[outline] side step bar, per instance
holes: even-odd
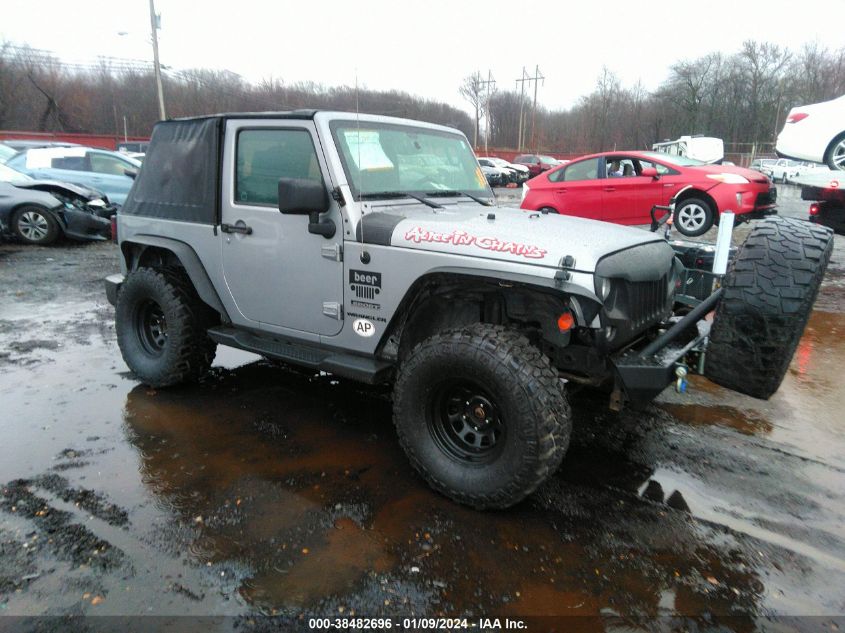
[[[391,363],[372,358],[351,354],[335,353],[282,339],[229,327],[220,326],[208,329],[209,336],[217,343],[244,350],[289,363],[331,373],[335,375],[368,384],[380,384],[388,381],[393,368]]]

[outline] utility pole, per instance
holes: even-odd
[[[154,58],[154,70],[157,87],[157,91],[160,119],[165,121],[166,115],[164,101],[158,45],[157,32],[159,26],[157,17],[154,6],[154,0],[149,0],[149,6],[151,26],[152,42]]]
[[[488,77],[487,81],[478,82],[485,85],[487,91],[486,108],[487,117],[485,135],[485,155],[488,155],[488,144],[490,132],[490,124],[491,118],[490,113],[491,85],[495,86],[496,82],[493,78],[490,70],[488,68]]]
[[[540,75],[539,67],[535,64],[534,89],[534,101],[532,114],[531,137],[531,145],[535,154],[537,153],[537,147],[535,139],[535,127],[537,104],[538,84],[539,80],[545,80],[544,76]]]
[[[531,82],[532,78],[527,73],[523,65],[521,78],[517,79],[516,83],[520,85],[520,103],[519,126],[518,136],[517,151],[521,152],[524,141],[524,103],[525,83],[526,81]]]

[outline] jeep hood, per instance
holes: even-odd
[[[365,214],[358,227],[357,239],[366,243],[389,245],[396,247],[515,262],[558,268],[565,256],[573,256],[574,262],[570,269],[592,273],[602,256],[642,244],[663,241],[658,235],[643,230],[582,218],[525,211],[513,208],[497,207],[483,207],[474,203],[451,205],[444,203],[444,209],[423,209],[420,204],[380,206]]]

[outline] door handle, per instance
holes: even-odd
[[[568,193],[566,188],[562,188],[557,190],[557,193],[562,194]]]
[[[609,186],[604,188],[604,191],[608,192],[612,192],[616,190],[616,188],[614,187],[609,187]]]
[[[664,187],[671,187],[676,186],[676,183],[664,183]]]
[[[239,225],[221,224],[221,232],[226,233],[238,233],[246,235],[250,235],[254,232],[252,228],[244,225]]]

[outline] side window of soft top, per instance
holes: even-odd
[[[278,182],[280,178],[293,178],[323,182],[315,149],[310,133],[306,130],[258,129],[247,129],[239,132],[237,140],[235,186],[235,203],[276,206],[278,202]]]

